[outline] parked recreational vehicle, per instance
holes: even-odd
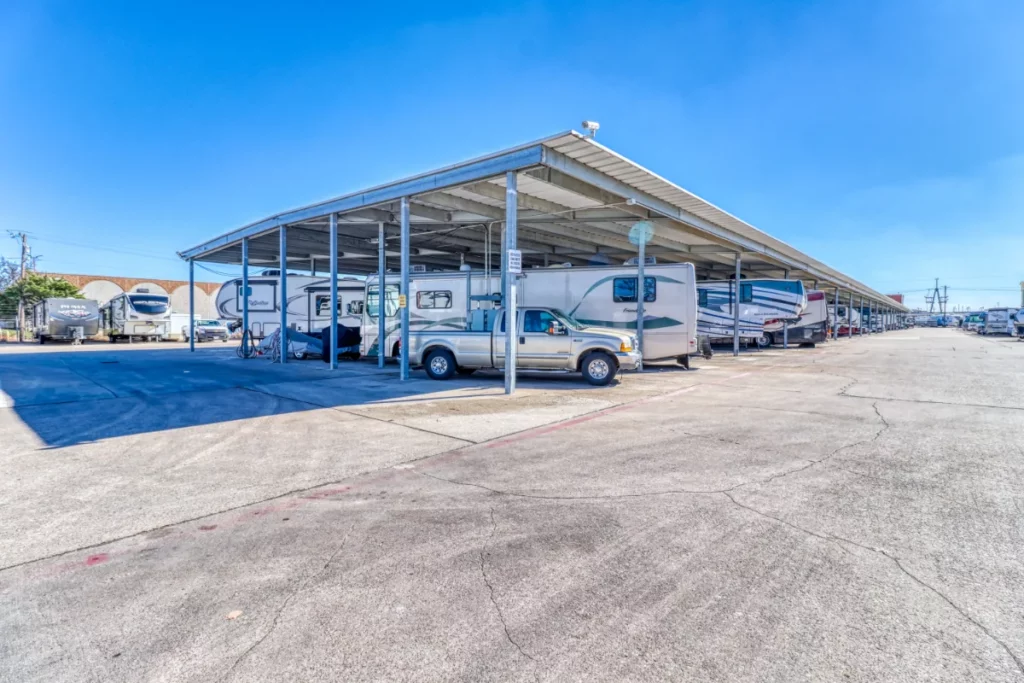
[[[320,276],[288,275],[286,284],[288,293],[287,312],[287,323],[289,327],[301,332],[317,332],[331,323],[330,299],[330,279]],[[249,325],[252,336],[258,339],[271,335],[280,325],[279,271],[273,271],[272,275],[267,274],[249,277]],[[362,321],[365,292],[365,282],[356,278],[338,278],[338,322],[348,327],[359,327]],[[243,304],[241,297],[241,277],[223,283],[216,297],[217,316],[222,320],[230,321],[241,320]]]
[[[991,308],[987,310],[986,321],[983,334],[988,335],[1011,335],[1015,334],[1014,320],[1018,310],[1017,308]]]
[[[41,344],[54,340],[71,341],[79,344],[84,338],[97,335],[99,331],[100,315],[96,300],[67,298],[49,298],[38,302],[29,311],[34,334]]]
[[[636,330],[637,270],[635,266],[537,268],[524,272],[517,287],[519,305],[554,308],[564,311],[584,325],[631,330]],[[686,364],[690,355],[698,353],[696,334],[696,296],[692,264],[646,265],[644,293],[645,324],[644,329],[644,358],[650,360],[676,359]],[[500,294],[500,278],[493,275],[488,283],[483,273],[462,271],[411,275],[409,301],[411,330],[444,329],[455,331],[467,329],[467,314],[473,308],[496,307],[498,302],[482,300]],[[363,322],[363,356],[377,356],[379,286],[376,276],[368,276],[366,283],[366,304]],[[386,278],[385,296],[386,354],[396,356],[400,337],[398,304],[400,276],[390,273]],[[472,300],[467,299],[467,287],[471,287]]]
[[[840,336],[846,335],[851,333],[858,334],[860,327],[860,315],[858,311],[845,305],[840,305],[837,307],[834,305],[829,307],[829,314],[833,322],[833,328],[837,330]],[[851,314],[853,319],[848,318]]]
[[[1024,308],[1017,311],[1017,313],[1013,320],[1016,334],[1019,339],[1024,339]]]
[[[112,343],[120,339],[129,339],[142,338],[157,342],[170,332],[170,302],[168,296],[152,294],[144,291],[137,291],[119,294],[100,307],[100,313],[103,330]]]
[[[803,282],[799,280],[765,279],[739,280],[739,337],[746,341],[756,341],[760,346],[768,345],[770,339],[764,334],[766,321],[796,322],[807,306],[807,298]],[[735,280],[709,281],[697,281],[698,309],[698,334],[716,341],[732,340],[734,324],[733,302],[736,298]]]
[[[969,332],[978,332],[980,326],[984,326],[986,319],[984,313],[970,313],[965,319],[961,328]]]
[[[790,343],[805,344],[812,344],[828,341],[829,313],[826,303],[825,292],[813,290],[807,294],[807,307],[796,322],[790,323],[785,335]],[[764,328],[769,344],[779,344],[783,342],[784,336],[784,322],[780,320],[772,320],[765,323]]]

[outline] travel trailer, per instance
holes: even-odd
[[[637,270],[636,266],[599,266],[595,267],[552,267],[527,270],[519,280],[517,301],[519,305],[559,309],[586,326],[636,330]],[[697,309],[693,266],[688,263],[645,266],[644,301],[644,360],[676,360],[687,365],[689,356],[697,353]],[[478,271],[411,274],[408,300],[411,330],[442,329],[458,331],[467,329],[475,309],[488,309],[500,306],[500,277],[492,276],[488,282],[484,274]],[[387,274],[385,288],[386,355],[397,356],[400,335],[398,302],[400,277],[396,274]],[[375,357],[377,353],[379,284],[376,275],[366,280],[366,304],[363,322],[363,355]]]
[[[769,337],[764,334],[766,321],[796,322],[807,306],[807,298],[803,282],[799,280],[769,279],[748,279],[739,281],[739,337],[746,342],[754,341],[762,346],[769,345]],[[696,282],[698,301],[698,318],[697,333],[714,341],[731,341],[733,337],[734,319],[733,302],[736,298],[735,280],[709,281]]]
[[[837,309],[835,305],[829,306],[829,314],[833,322],[833,329],[837,330],[839,336],[850,334],[852,329],[853,334],[859,333],[860,327],[860,315],[857,309],[840,304]],[[852,314],[852,319],[847,318]]]
[[[169,296],[152,294],[144,290],[119,294],[101,306],[100,311],[102,329],[112,343],[122,339],[133,340],[138,337],[151,341],[159,341],[170,332],[170,320],[171,310]]]
[[[29,313],[34,334],[41,344],[54,340],[80,342],[84,339],[98,334],[100,325],[100,313],[96,300],[67,298],[48,298],[34,304]]]
[[[1015,334],[1014,320],[1018,310],[1017,308],[991,308],[986,311],[986,321],[982,334],[989,335],[1011,335]]]
[[[763,332],[767,335],[769,345],[783,343],[785,337],[789,343],[804,344],[814,344],[827,341],[829,326],[829,313],[825,298],[825,292],[813,290],[807,294],[807,307],[796,322],[789,323],[787,330],[784,322],[780,320],[772,320],[765,323]]]
[[[287,279],[287,326],[301,332],[316,332],[331,325],[330,298],[330,278],[288,274]],[[265,274],[249,277],[249,326],[252,338],[260,339],[270,335],[280,327],[280,271],[264,271]],[[338,322],[348,327],[358,327],[362,323],[366,283],[360,279],[347,277],[338,279]],[[218,318],[223,321],[242,321],[241,277],[224,283],[218,293],[215,302]]]
[[[1015,331],[1018,339],[1024,339],[1024,308],[1017,311],[1017,313],[1013,320]]]

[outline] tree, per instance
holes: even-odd
[[[16,310],[20,300],[27,307],[47,298],[73,298],[80,299],[84,298],[73,284],[63,279],[32,272],[28,272],[25,277],[9,284],[0,293],[0,311],[7,311]]]

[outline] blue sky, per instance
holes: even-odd
[[[951,304],[975,306],[1016,303],[1024,266],[1024,49],[1024,4],[1018,0],[773,2],[405,3],[302,3],[302,10],[283,3],[6,2],[0,5],[0,229],[30,231],[41,269],[181,279],[188,273],[174,252],[265,215],[579,126],[584,117],[601,121],[600,142],[881,291],[904,291],[915,305],[935,276],[951,287]],[[0,253],[13,257],[17,244],[2,237]]]

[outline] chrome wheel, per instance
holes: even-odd
[[[610,374],[610,367],[606,360],[602,358],[596,358],[588,363],[588,374],[596,380],[603,380]]]
[[[449,365],[447,358],[441,355],[435,355],[430,361],[430,368],[433,373],[439,376],[444,375],[448,372]]]

